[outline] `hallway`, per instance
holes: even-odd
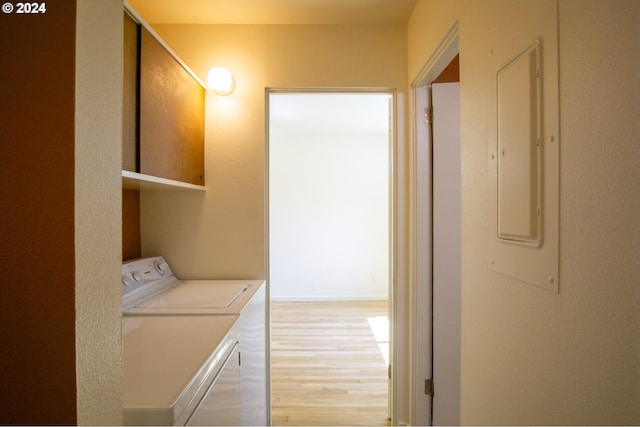
[[[388,425],[388,389],[387,366],[383,353],[388,353],[387,321],[388,301],[324,301],[320,302],[271,302],[272,412],[272,422],[274,426],[300,425]]]

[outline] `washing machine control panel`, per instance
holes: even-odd
[[[125,303],[133,298],[138,301],[143,295],[148,295],[153,294],[167,287],[177,280],[163,257],[159,257],[143,258],[125,262],[122,266],[122,278],[121,282],[122,286],[123,306],[130,305]]]

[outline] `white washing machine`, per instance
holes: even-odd
[[[237,422],[229,422],[230,415],[221,415],[227,425],[270,425],[270,413],[268,378],[268,362],[266,348],[267,333],[266,324],[266,306],[264,280],[180,280],[175,277],[168,265],[162,257],[152,257],[133,261],[123,264],[122,272],[123,294],[123,318],[125,323],[130,319],[142,319],[167,318],[169,323],[176,318],[181,319],[178,323],[185,323],[192,319],[210,319],[206,323],[216,324],[216,319],[231,317],[236,319],[233,326],[229,331],[230,341],[237,340],[238,357],[241,361],[240,374],[240,384],[235,388],[240,398],[240,414]],[[206,329],[206,326],[195,326],[198,331]],[[207,420],[205,424],[214,425],[215,420]],[[226,348],[226,342],[223,338],[222,346]],[[211,331],[215,342],[217,335]],[[209,410],[208,415],[212,417],[213,411]],[[234,404],[225,406],[233,409]],[[228,396],[221,400],[232,398]]]
[[[220,315],[231,314],[241,314],[258,291],[264,292],[264,280],[178,280],[162,257],[153,257],[133,261],[123,264],[122,271],[123,292],[127,291],[127,298],[123,300],[123,312],[124,316],[139,315],[171,315],[216,314]]]

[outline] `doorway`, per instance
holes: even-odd
[[[273,330],[284,324],[299,326],[313,318],[334,317],[344,311],[349,319],[342,330],[352,331],[341,338],[344,345],[319,343],[315,354],[308,348],[286,348],[289,359],[278,358],[283,346],[272,342],[273,425],[308,424],[312,418],[325,425],[350,423],[347,407],[361,410],[373,401],[372,396],[380,397],[380,380],[384,383],[385,403],[380,422],[388,422],[390,382],[387,377],[389,361],[390,329],[390,278],[393,272],[392,251],[392,171],[394,94],[389,91],[299,91],[268,89],[267,94],[268,127],[267,170],[268,279],[272,306],[272,336],[283,337],[282,331]],[[300,408],[304,407],[302,400],[314,390],[331,397],[333,408],[326,408],[327,403],[317,404],[318,413],[284,420],[275,405],[281,405],[278,390],[283,385],[273,383],[284,364],[298,363],[302,359],[317,364],[316,371],[327,370],[327,377],[339,359],[335,353],[327,366],[316,360],[324,354],[327,345],[353,351],[365,340],[372,340],[375,350],[367,356],[380,374],[368,387],[364,374],[360,374],[360,391],[347,390],[347,375],[325,385],[317,379],[290,376],[296,387]],[[329,325],[314,333],[310,326],[306,330],[308,343],[314,340],[311,334],[337,335]],[[290,312],[305,317],[291,321],[281,321],[283,307],[293,307]],[[322,405],[333,416],[323,418]],[[352,420],[363,419],[366,410]],[[367,424],[378,423],[368,418]]]
[[[412,423],[420,425],[456,425],[460,423],[461,281],[461,158],[460,147],[460,90],[457,22],[442,41],[412,85],[414,182],[413,239],[413,293],[414,308],[412,319],[415,346],[412,356],[415,382],[412,391],[413,404]]]

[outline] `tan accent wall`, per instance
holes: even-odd
[[[443,83],[458,82],[460,81],[459,60],[459,55],[456,55],[442,72],[432,83]]]
[[[74,207],[74,138],[75,2],[48,1],[46,13],[27,16],[14,13],[0,13],[0,84],[2,88],[0,99],[0,281],[0,320],[2,327],[0,334],[0,395],[2,424],[76,424]]]
[[[123,190],[122,195],[123,200],[122,207],[122,260],[125,261],[141,257],[140,219],[140,192],[137,190]]]

